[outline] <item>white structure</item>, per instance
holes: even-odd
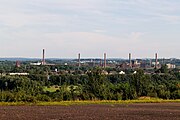
[[[29,75],[29,73],[9,73],[9,75],[14,76],[16,75],[25,76]]]
[[[30,63],[30,65],[38,66],[42,64],[39,62],[36,63]]]
[[[126,74],[124,73],[126,72],[123,71],[119,72],[119,74]]]
[[[176,68],[176,65],[172,64],[166,64],[168,69],[172,69]]]
[[[152,66],[153,64],[155,67],[156,63],[156,62],[152,62]],[[157,65],[161,64],[158,62],[157,62]]]

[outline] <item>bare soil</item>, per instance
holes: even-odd
[[[180,103],[142,103],[140,104],[130,104],[108,105],[83,105],[63,106],[0,106],[0,120],[180,120]]]

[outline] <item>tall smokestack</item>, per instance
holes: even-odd
[[[42,61],[42,65],[45,65],[45,49],[43,49],[43,56]]]
[[[78,67],[82,66],[81,65],[80,61],[81,57],[81,54],[79,52],[78,57]]]
[[[156,52],[155,57],[155,68],[157,68],[158,60],[158,54]]]
[[[106,68],[106,57],[107,57],[105,52],[104,55],[104,68]]]
[[[132,68],[132,64],[131,57],[131,53],[129,53],[129,67]]]
[[[16,61],[16,67],[20,67],[20,61]]]

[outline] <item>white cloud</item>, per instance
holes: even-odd
[[[93,56],[97,57],[101,55],[103,52],[107,52],[111,53],[113,50],[116,54],[116,52],[121,51],[121,49],[126,49],[126,45],[128,45],[130,41],[129,42],[127,38],[114,37],[97,33],[89,32],[75,32],[55,33],[37,33],[31,32],[33,33],[27,32],[20,32],[16,33],[13,33],[10,39],[13,40],[13,38],[20,39],[9,43],[7,40],[4,44],[4,46],[8,46],[8,48],[3,48],[4,50],[7,49],[9,50],[3,53],[0,54],[5,56],[5,55],[8,51],[12,56],[14,52],[17,51],[16,54],[18,56],[23,56],[28,57],[28,55],[34,57],[38,57],[39,55],[38,51],[43,48],[45,48],[50,51],[52,52],[46,56],[51,57],[56,57],[56,55],[60,55],[64,57],[70,57],[77,54],[79,52],[80,52],[85,55],[83,56],[89,57]],[[22,39],[25,41],[23,44]],[[29,52],[24,52],[27,51],[31,51],[31,53]],[[15,46],[14,48],[14,43],[16,44]]]
[[[160,19],[161,19],[168,22],[172,24],[180,24],[180,16],[176,15],[165,15],[161,14],[159,15]]]
[[[132,50],[145,54],[142,49],[142,46],[146,46],[147,51],[154,51],[149,47],[155,44],[148,42],[156,39],[158,43],[163,43],[167,45],[169,38],[173,37],[178,39],[179,34],[175,32],[180,30],[180,27],[175,25],[180,23],[180,18],[179,16],[180,10],[179,6],[180,2],[176,0],[171,1],[167,0],[91,0],[16,0],[10,1],[4,0],[0,0],[0,28],[1,26],[0,33],[0,55],[12,55],[16,54],[24,56],[33,49],[31,56],[39,56],[35,52],[44,47],[50,50],[49,56],[55,56],[60,54],[66,56],[71,56],[77,52],[84,51],[84,53],[90,56],[94,54],[98,55],[106,51],[111,53],[115,56],[119,56],[119,52],[122,54]],[[161,49],[164,49],[163,45],[157,46]],[[165,29],[168,34],[164,34]],[[147,41],[149,45],[146,44]],[[60,50],[60,52],[55,52]],[[145,34],[150,33],[152,34]]]
[[[100,29],[96,29],[92,31],[98,33],[104,33],[108,31]]]
[[[137,40],[141,38],[145,33],[143,32],[132,32],[130,35],[130,39],[134,41],[134,39],[136,43],[137,41]]]

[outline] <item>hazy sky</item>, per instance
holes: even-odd
[[[180,58],[180,4],[180,0],[0,0],[0,57],[41,57],[42,49],[45,48],[47,57],[65,58],[75,58],[80,51],[83,57],[102,57],[105,51],[109,57],[113,57],[124,58],[128,57],[128,53],[131,52],[134,58],[139,58],[154,57],[154,53],[158,52],[160,57],[175,57]]]

